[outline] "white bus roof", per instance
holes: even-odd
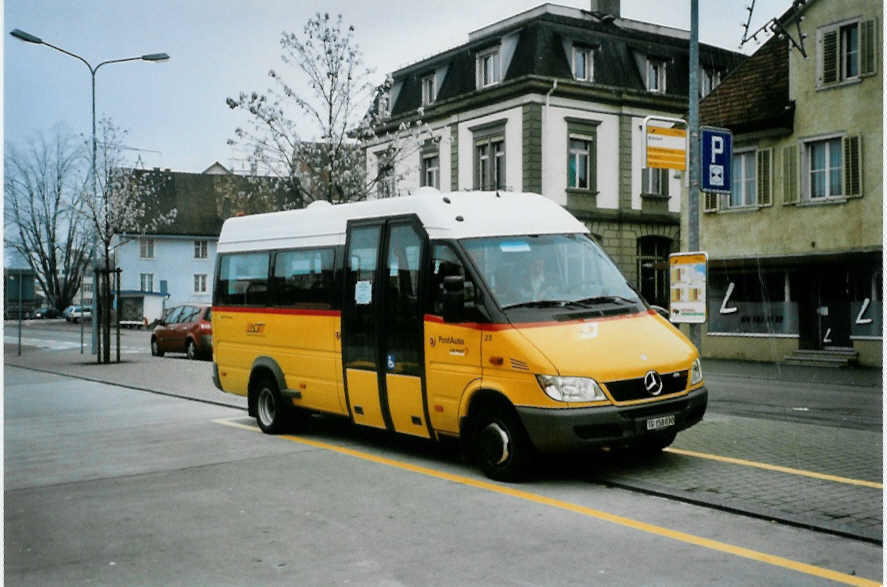
[[[421,188],[416,195],[335,205],[324,202],[315,202],[303,209],[229,218],[224,222],[218,243],[218,253],[243,251],[345,245],[346,223],[350,220],[416,214],[431,239],[456,239],[493,236],[509,236],[531,234],[588,233],[588,228],[556,203],[538,194],[503,192],[440,192],[432,188]]]

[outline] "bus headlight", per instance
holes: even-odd
[[[695,385],[701,383],[703,380],[703,376],[701,367],[701,363],[699,358],[697,358],[692,365],[691,372],[690,385]]]
[[[597,382],[593,379],[580,377],[566,377],[546,375],[537,375],[538,382],[547,395],[556,401],[571,402],[584,402],[606,400],[606,397]]]

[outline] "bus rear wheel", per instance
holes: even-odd
[[[526,476],[532,457],[532,447],[518,418],[512,410],[497,406],[486,410],[479,415],[474,434],[474,452],[476,461],[484,473],[492,479],[502,481],[519,481]]]
[[[285,428],[287,417],[287,407],[282,401],[276,383],[269,378],[262,378],[257,384],[255,401],[256,417],[259,428],[265,433],[274,434],[281,432]]]

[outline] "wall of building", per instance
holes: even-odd
[[[827,89],[817,89],[817,56],[816,31],[818,27],[861,15],[863,19],[876,18],[881,22],[882,2],[855,0],[851,2],[814,2],[805,13],[803,28],[808,37],[806,44],[809,57],[805,59],[797,50],[790,51],[790,99],[795,100],[794,133],[788,136],[766,137],[737,137],[734,151],[747,147],[760,149],[773,148],[773,206],[748,210],[733,210],[716,214],[702,214],[701,235],[707,251],[714,257],[741,257],[814,254],[836,251],[872,249],[883,245],[883,170],[882,166],[883,74],[880,58],[878,74],[853,83]],[[783,146],[798,145],[802,154],[802,141],[813,138],[857,134],[862,136],[863,194],[861,198],[849,198],[845,201],[783,205]]]
[[[167,281],[167,291],[170,295],[166,303],[167,306],[188,302],[210,304],[212,300],[212,291],[216,254],[216,240],[196,237],[172,237],[156,236],[154,240],[154,257],[150,259],[141,258],[139,238],[129,240],[116,248],[118,266],[122,269],[121,278],[121,290],[140,290],[140,274],[152,272],[154,292],[159,292],[161,279]],[[194,293],[194,274],[207,274],[207,293]],[[194,240],[208,240],[207,258],[194,258]]]

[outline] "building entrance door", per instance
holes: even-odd
[[[844,348],[853,347],[850,338],[851,321],[850,310],[851,298],[849,289],[848,274],[847,269],[834,269],[821,272],[819,276],[819,301],[818,312],[821,349],[834,348]]]
[[[851,319],[851,303],[847,270],[843,268],[826,266],[812,269],[792,277],[792,290],[798,292],[800,349],[823,350],[830,348],[848,348],[853,346],[850,339]]]

